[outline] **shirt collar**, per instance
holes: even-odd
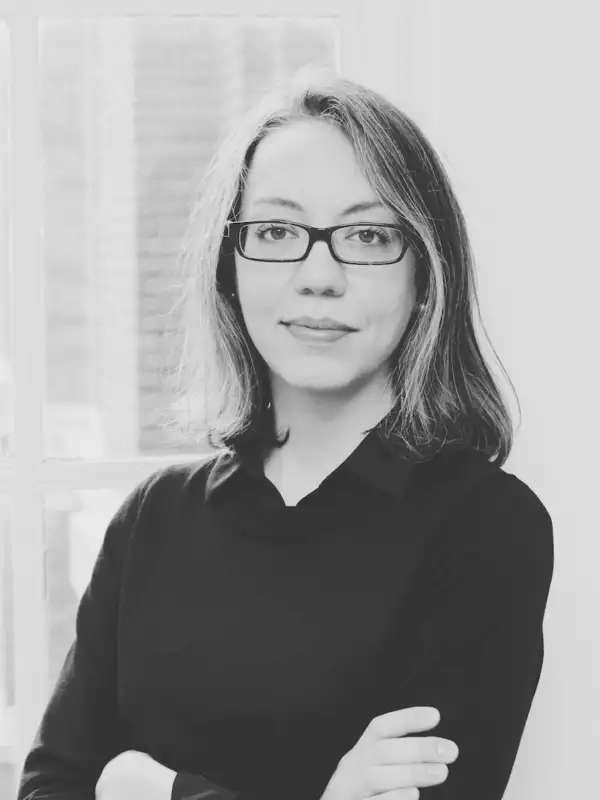
[[[350,454],[331,474],[349,471],[376,488],[398,499],[403,496],[414,465],[400,444],[393,440],[379,435],[375,426],[367,434]],[[206,501],[221,491],[223,487],[231,483],[235,475],[244,472],[258,479],[264,479],[262,460],[257,455],[242,455],[234,450],[227,450],[217,456],[211,468],[205,484],[205,497]]]

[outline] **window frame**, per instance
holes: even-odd
[[[10,348],[14,378],[15,455],[0,459],[0,496],[8,497],[10,545],[13,566],[14,660],[16,704],[6,726],[14,738],[12,742],[0,741],[0,760],[15,763],[19,773],[47,701],[48,647],[45,614],[43,507],[44,493],[57,489],[65,490],[115,488],[126,491],[157,468],[184,460],[186,455],[97,460],[45,458],[43,450],[43,406],[45,395],[45,319],[41,236],[31,236],[32,231],[42,231],[42,171],[38,80],[38,24],[39,18],[212,16],[331,18],[338,27],[338,70],[348,77],[371,86],[402,107],[435,136],[439,123],[439,88],[440,0],[255,0],[250,4],[242,0],[172,0],[168,13],[160,0],[0,0],[0,20],[8,27],[9,65],[8,88],[9,161],[8,168],[9,250],[9,317],[12,323]]]

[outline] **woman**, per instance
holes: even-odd
[[[544,660],[542,622],[553,569],[552,523],[545,508],[526,484],[501,468],[511,448],[511,420],[480,351],[473,320],[476,307],[472,261],[463,217],[437,154],[414,123],[377,93],[335,75],[296,81],[268,96],[223,143],[208,172],[191,221],[185,253],[190,275],[180,389],[191,410],[190,436],[208,430],[215,457],[157,470],[127,497],[110,524],[77,616],[77,634],[24,766],[18,800],[37,798],[283,800],[404,800],[421,796],[451,800],[500,800],[506,787]]]

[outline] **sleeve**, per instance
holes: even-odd
[[[172,789],[171,800],[243,800],[243,795],[228,789],[220,785],[213,783],[203,776],[196,773],[178,772],[175,778]]]
[[[501,478],[486,480],[476,499],[464,505],[435,547],[436,557],[428,561],[427,595],[422,633],[423,667],[403,692],[404,706],[437,706],[441,717],[439,725],[420,735],[439,736],[453,740],[459,747],[459,757],[449,766],[449,774],[444,783],[419,789],[422,800],[501,800],[506,789],[541,672],[544,650],[542,624],[553,571],[554,554],[551,517],[535,494],[515,476],[498,473]]]
[[[131,749],[118,713],[116,677],[117,673],[116,637],[120,582],[129,543],[143,497],[153,476],[142,482],[125,498],[109,523],[89,581],[77,609],[75,638],[69,650],[23,766],[16,800],[94,800],[96,783],[106,763],[124,750]],[[236,796],[227,789],[208,782],[203,776],[178,772],[173,786],[172,800],[194,800],[196,795],[204,800],[235,800]]]

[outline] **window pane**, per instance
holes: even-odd
[[[11,324],[9,300],[10,295],[9,249],[8,244],[8,96],[9,86],[9,62],[10,58],[8,29],[5,22],[0,19],[0,457],[13,454],[13,439],[14,433],[12,361],[10,335]]]
[[[0,797],[13,797],[16,791],[15,738],[15,696],[13,606],[12,557],[10,545],[11,523],[10,511],[7,498],[0,495]]]
[[[276,79],[307,63],[335,65],[336,31],[328,20],[188,18],[43,20],[40,24],[44,184],[44,251],[47,325],[47,394],[45,410],[45,454],[55,457],[117,457],[190,451],[191,446],[160,424],[171,400],[163,378],[181,332],[170,311],[176,299],[176,258],[195,187],[219,138],[225,133],[234,114],[242,111]]]

